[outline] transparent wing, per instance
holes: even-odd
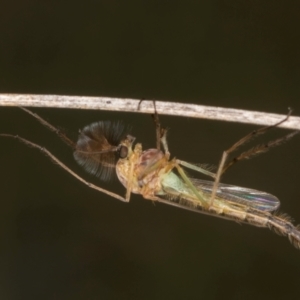
[[[220,183],[218,187],[217,193],[217,197],[221,199],[240,204],[263,211],[272,211],[276,210],[279,206],[280,202],[277,197],[268,193],[252,189],[230,185]],[[202,190],[206,194],[211,194],[213,188],[214,182],[198,179],[189,178],[192,182],[197,188]]]

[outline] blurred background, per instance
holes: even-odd
[[[0,142],[0,204],[0,299],[194,299],[295,299],[299,293],[300,271],[300,251],[292,247],[286,238],[280,237],[270,231],[185,211],[161,204],[154,204],[138,195],[133,195],[130,204],[125,204],[86,187],[54,164],[44,155],[13,140],[2,138]],[[300,115],[299,3],[295,1],[239,1],[235,0],[211,1],[35,1],[14,1],[2,0],[0,6],[0,93],[28,93],[142,98],[228,107],[286,114],[288,107],[293,107],[295,115]],[[300,137],[296,136],[293,140],[263,155],[236,165],[223,178],[223,182],[265,191],[275,195],[282,201],[281,210],[289,214],[300,224],[299,155]],[[161,115],[161,123],[170,128],[168,140],[171,154],[188,162],[218,164],[222,151],[257,126],[166,116]],[[72,151],[56,136],[18,108],[0,107],[0,132],[17,134],[40,144],[50,150],[73,170],[88,180],[124,196],[124,189],[117,180],[107,183],[100,182],[82,170],[73,159]],[[76,140],[79,129],[92,122],[100,120],[122,120],[132,126],[132,133],[145,148],[155,147],[155,135],[153,123],[149,115],[82,110],[32,109]],[[254,141],[253,145],[285,135],[287,130],[277,129]]]

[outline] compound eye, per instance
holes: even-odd
[[[128,148],[126,146],[122,146],[119,148],[118,155],[119,153],[119,158],[123,158],[122,159],[127,157],[128,153]]]

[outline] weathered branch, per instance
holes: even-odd
[[[36,107],[62,108],[87,109],[128,112],[145,113],[153,113],[154,109],[153,100],[130,99],[126,98],[99,97],[77,96],[47,95],[20,94],[0,94],[0,106],[13,106]],[[162,115],[169,115],[207,119],[214,120],[245,123],[260,125],[271,125],[276,123],[283,119],[285,115],[237,109],[217,107],[171,102],[155,101],[157,112]],[[284,128],[300,130],[300,117],[291,116],[288,120],[279,126]]]

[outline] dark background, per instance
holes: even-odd
[[[267,230],[201,215],[144,200],[138,195],[133,195],[130,204],[124,204],[86,187],[54,164],[42,154],[15,141],[2,138],[0,142],[0,200],[0,299],[269,299],[298,298],[300,277],[300,252],[292,247],[287,240]],[[112,1],[4,1],[0,5],[0,92],[81,95],[155,99],[229,107],[286,114],[288,106],[294,107],[294,115],[300,115],[299,5],[297,1]],[[237,165],[224,176],[223,182],[267,191],[277,196],[282,201],[281,209],[294,217],[300,223],[299,155],[300,141],[298,135],[292,141],[264,155]],[[170,128],[169,144],[172,155],[191,162],[218,164],[222,152],[239,138],[257,127],[233,123],[161,116],[162,123]],[[146,149],[155,145],[154,126],[150,116],[139,114],[36,108],[35,111],[76,139],[78,129],[96,120],[121,120],[132,125],[133,133]],[[32,118],[17,108],[1,107],[0,112],[0,132],[19,134],[45,146],[75,171],[89,180],[94,179],[79,168],[73,160],[71,151],[61,141]],[[118,181],[104,183],[95,181],[100,185],[124,196],[124,189]],[[257,141],[260,142],[287,134],[287,130],[277,129]]]

